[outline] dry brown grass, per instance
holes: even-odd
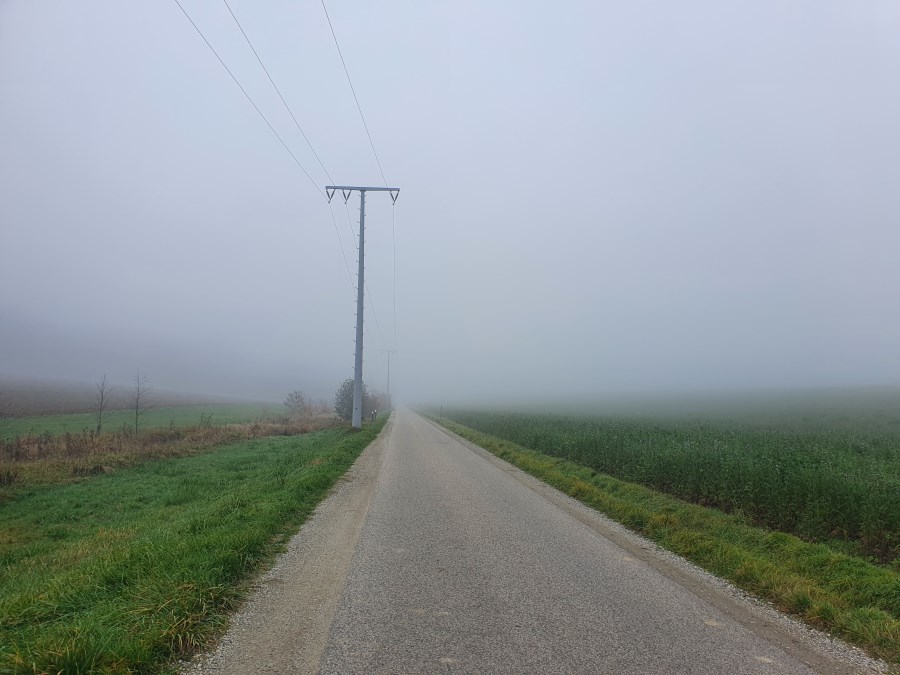
[[[154,459],[194,455],[225,444],[267,436],[290,436],[341,426],[341,422],[332,415],[317,414],[281,420],[259,420],[251,423],[169,429],[163,428],[149,429],[138,434],[127,431],[107,432],[99,435],[91,431],[58,435],[45,434],[0,441],[0,502],[11,495],[11,491],[33,486],[65,483],[131,466]]]

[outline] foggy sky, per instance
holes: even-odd
[[[699,2],[327,2],[388,182],[402,188],[396,209],[396,336],[392,292],[392,211],[386,194],[367,199],[367,278],[376,313],[367,305],[365,378],[371,388],[386,388],[386,348],[394,348],[391,389],[404,401],[481,401],[618,392],[900,384],[900,229],[900,5],[893,1]],[[0,374],[125,382],[139,368],[160,388],[277,399],[295,387],[326,398],[353,369],[356,252],[344,203],[334,200],[337,235],[325,200],[302,174],[173,2],[0,0]],[[230,2],[335,182],[382,185],[319,1]],[[182,0],[186,8],[319,186],[329,183],[219,0]],[[355,224],[357,196],[348,204]]]

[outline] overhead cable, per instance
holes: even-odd
[[[325,198],[325,193],[307,171],[269,121],[216,51],[203,33],[191,17],[184,8],[179,0],[174,1],[202,39],[228,73],[244,95],[256,111],[292,158],[295,163],[306,176],[315,189]]]
[[[365,282],[365,290],[369,300],[369,303],[373,317],[374,317],[379,336],[380,336],[382,346],[387,348],[387,343],[384,336],[375,308],[374,302],[371,294],[369,290],[368,282]]]
[[[234,75],[178,0],[174,0],[182,12],[248,100],[298,166],[303,172],[318,192],[325,198],[325,194],[299,161]],[[223,0],[234,20],[270,81],[310,148],[326,175],[331,180],[330,175],[284,99],[252,44],[227,2]],[[332,207],[329,202],[329,209],[350,285],[355,293],[355,286]]]
[[[334,181],[294,114],[258,53],[227,0],[223,1],[234,21],[267,77],[278,95],[284,107],[292,119],[295,125],[331,183],[335,182]]]
[[[340,236],[338,227],[331,203],[329,201],[329,210],[339,244],[342,256],[348,276],[351,287],[355,292],[356,288],[350,270],[348,261],[344,249],[341,237]]]
[[[357,95],[354,87],[346,64],[332,23],[325,4],[324,0],[320,0],[327,20],[346,76],[365,130],[374,156],[386,188],[388,184],[385,175],[367,124]]]
[[[343,68],[372,151],[386,188],[388,183],[360,103],[358,96],[356,92],[333,25],[324,0],[320,0]],[[394,340],[395,347],[397,338],[396,317],[396,242],[394,209],[392,211],[392,236],[393,254],[392,258],[393,268],[393,318]],[[371,294],[369,293],[370,301],[373,306],[373,316],[374,314],[374,304],[371,300]],[[379,325],[378,327],[384,341],[383,334]],[[368,294],[368,284],[366,290]],[[375,315],[376,320],[377,324],[377,315]]]

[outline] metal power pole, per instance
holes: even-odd
[[[346,204],[353,191],[358,191],[360,195],[360,212],[357,299],[356,334],[352,423],[353,428],[360,429],[362,425],[362,409],[363,405],[362,390],[363,379],[362,375],[363,361],[363,323],[365,283],[364,278],[364,253],[365,201],[366,192],[372,191],[389,192],[394,203],[399,195],[399,188],[379,187],[333,186],[326,186],[327,197],[330,202],[336,191],[340,190]]]
[[[387,354],[387,395],[389,404],[392,403],[390,391],[390,360],[391,354],[396,354],[398,351],[391,349],[382,349],[381,351]]]

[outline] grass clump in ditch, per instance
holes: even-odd
[[[686,502],[635,483],[626,482],[565,459],[543,454],[443,418],[437,421],[445,427],[678,554],[816,626],[829,631],[894,664],[900,663],[900,572],[835,550],[825,545],[807,542],[787,533],[775,532],[756,526],[746,517]]]
[[[235,443],[201,455],[147,462],[139,466],[73,484],[32,489],[0,507],[0,672],[158,671],[174,658],[190,655],[224,622],[226,614],[240,600],[246,579],[281,546],[381,429],[383,419],[356,433],[336,428],[298,436],[262,438]]]

